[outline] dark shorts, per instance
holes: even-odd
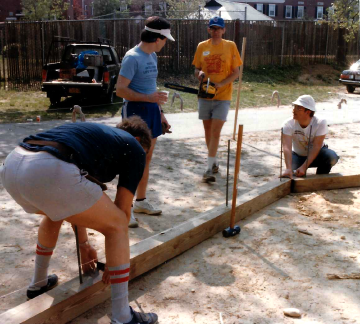
[[[122,118],[128,118],[134,115],[141,117],[145,121],[149,128],[152,134],[152,138],[156,138],[162,134],[161,116],[160,111],[158,104],[154,103],[144,102],[125,102],[123,106],[122,113]]]

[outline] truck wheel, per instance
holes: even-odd
[[[50,99],[50,103],[53,105],[55,105],[59,103],[60,103],[61,99],[61,96],[57,95],[52,95],[48,98]]]
[[[355,87],[350,85],[347,85],[346,88],[348,93],[353,93],[355,91]]]
[[[106,96],[106,103],[112,104],[114,100],[114,87],[112,86],[111,85],[109,93]]]

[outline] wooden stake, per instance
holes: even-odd
[[[233,140],[235,140],[236,132],[237,120],[239,105],[240,101],[240,97],[242,82],[242,78],[244,65],[245,59],[246,38],[247,37],[243,37],[241,59],[243,63],[240,67],[239,82],[238,87],[236,104],[235,117],[234,123]]]
[[[237,181],[240,168],[241,150],[242,145],[243,125],[239,125],[238,133],[237,146],[236,155],[235,168],[234,179],[233,190],[232,207],[231,211],[230,228],[234,228],[235,222],[236,201],[237,193]]]

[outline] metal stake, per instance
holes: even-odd
[[[228,146],[227,163],[227,172],[226,189],[226,208],[228,205],[228,194],[229,178],[229,162],[230,156],[229,158],[230,154],[230,140],[228,140]]]
[[[309,141],[308,144],[308,149],[306,163],[306,168],[304,177],[306,177],[308,165],[308,160],[310,149],[311,136],[312,130],[312,124],[310,127]]]
[[[79,274],[80,284],[84,283],[83,282],[83,278],[81,268],[80,253],[79,246],[78,231],[77,226],[74,227],[76,242],[77,255],[78,263]]]
[[[283,128],[281,128],[281,155],[280,159],[281,157],[280,166],[280,181],[282,181],[282,163],[283,147]]]

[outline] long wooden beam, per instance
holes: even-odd
[[[101,274],[94,278],[84,277],[84,283],[80,286],[78,277],[71,280],[36,298],[7,311],[0,315],[0,323],[13,324],[23,323],[30,324],[56,323],[62,324],[71,320],[110,297],[110,288],[101,282]],[[131,246],[131,265],[130,278],[132,279],[146,272],[193,247],[229,226],[231,209],[224,204],[193,218],[186,222],[144,240]],[[281,183],[278,179],[247,193],[239,197],[235,218],[237,222],[290,193],[291,181],[284,179]]]
[[[101,281],[101,275],[99,274],[93,278],[87,276],[81,286],[77,277],[34,299],[26,302],[0,315],[0,323],[15,324],[21,323],[32,324],[54,323],[63,324],[75,318],[110,297],[110,287],[104,285]],[[131,267],[130,278],[132,279],[148,271],[198,244],[229,226],[230,216],[230,208],[221,205],[173,228],[167,230],[131,246]],[[235,218],[237,222],[292,192],[301,192],[354,187],[360,187],[360,175],[351,175],[331,174],[319,176],[309,176],[305,178],[298,178],[291,181],[285,178],[281,182],[277,179],[261,187],[241,196],[238,201]]]
[[[354,175],[343,175],[345,174],[333,173],[335,174],[319,175],[311,175],[304,178],[297,178],[293,180],[292,184],[291,191],[295,193],[299,193],[312,191],[325,190],[338,189],[345,188],[360,187],[360,174]]]

